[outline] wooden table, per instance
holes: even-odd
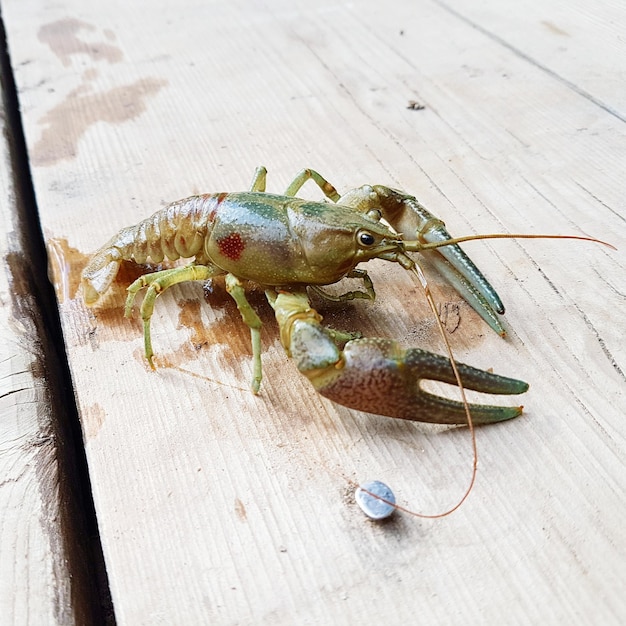
[[[2,224],[0,428],[0,622],[10,624],[280,624],[469,624],[538,623],[617,624],[626,621],[625,445],[626,191],[626,7],[620,2],[521,0],[515,3],[423,0],[390,3],[282,0],[221,2],[139,0],[135,2],[2,0],[1,5],[10,58],[5,63],[0,217]],[[347,410],[321,398],[288,360],[261,290],[249,295],[263,320],[263,385],[257,397],[248,390],[251,368],[249,334],[220,282],[177,286],[158,301],[152,326],[158,369],[152,373],[143,358],[140,322],[123,318],[124,280],[96,309],[86,309],[77,290],[79,274],[90,253],[122,227],[137,222],[173,200],[199,192],[244,190],[257,164],[269,167],[268,189],[280,193],[301,167],[314,167],[342,190],[370,182],[414,192],[455,234],[517,232],[587,235],[608,240],[618,251],[584,242],[539,240],[485,241],[466,245],[508,305],[506,341],[493,334],[458,297],[431,273],[433,292],[455,319],[449,337],[458,360],[530,381],[523,418],[478,430],[479,474],[473,493],[456,514],[428,521],[399,513],[383,525],[366,519],[354,502],[351,480],[380,479],[393,486],[400,503],[425,514],[442,511],[456,502],[469,481],[472,458],[468,430],[435,428]],[[378,300],[320,309],[333,326],[443,351],[420,289],[407,273],[381,261],[369,264]],[[38,214],[57,300],[50,298],[44,255],[38,255]],[[10,99],[13,75],[21,113]],[[312,184],[303,190],[304,197],[321,197]],[[19,154],[22,121],[27,154]],[[57,304],[64,340],[55,330]]]

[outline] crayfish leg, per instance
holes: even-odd
[[[264,166],[260,166],[256,168],[254,175],[252,183],[250,187],[250,191],[255,192],[265,192],[266,188],[266,182],[267,170]]]
[[[250,328],[253,358],[253,376],[251,386],[253,393],[258,394],[260,387],[262,378],[261,345],[260,331],[262,323],[259,317],[247,300],[243,284],[233,275],[229,273],[226,276],[225,282],[227,291],[235,302],[244,322]]]
[[[349,291],[338,295],[330,294],[317,285],[309,285],[309,289],[323,298],[332,302],[344,302],[356,299],[364,299],[374,301],[376,295],[373,283],[366,270],[358,269],[354,269],[346,275],[346,278],[354,278],[362,280],[364,291],[358,290]]]
[[[286,196],[293,197],[308,180],[313,180],[318,187],[319,187],[326,197],[335,202],[339,201],[340,195],[332,184],[314,170],[310,169],[304,169],[296,175],[294,179],[287,188],[284,194]]]
[[[151,339],[151,318],[153,314],[156,298],[166,289],[178,283],[199,280],[207,280],[224,271],[212,265],[198,265],[193,263],[182,267],[178,267],[142,275],[127,288],[128,294],[125,307],[125,316],[130,318],[135,297],[140,290],[147,287],[147,290],[140,308],[140,313],[143,321],[144,343],[144,353],[152,369],[154,369],[153,358],[154,354]]]

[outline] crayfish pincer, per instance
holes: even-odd
[[[521,408],[461,403],[425,392],[419,384],[425,379],[441,381],[492,394],[519,394],[527,391],[527,383],[452,362],[447,358],[417,348],[403,349],[395,341],[377,338],[353,338],[322,327],[320,315],[310,306],[308,292],[336,300],[373,299],[375,294],[369,275],[357,265],[372,259],[385,259],[421,276],[421,272],[409,252],[429,254],[439,271],[499,334],[505,334],[497,316],[505,311],[494,289],[445,229],[444,223],[426,210],[413,196],[386,187],[365,185],[340,196],[332,185],[313,170],[302,170],[282,195],[265,193],[266,168],[257,168],[250,192],[204,194],[175,202],[134,226],[124,228],[96,253],[82,273],[82,293],[87,304],[93,305],[112,283],[123,260],[132,260],[140,264],[185,258],[193,259],[188,265],[145,274],[129,285],[125,313],[130,317],[137,292],[147,288],[140,309],[143,321],[145,354],[152,365],[150,322],[157,296],[174,284],[192,280],[205,280],[225,274],[225,284],[251,333],[253,354],[253,392],[258,392],[261,381],[261,320],[245,298],[244,281],[252,281],[262,287],[275,313],[283,346],[296,365],[322,395],[342,405],[359,410],[403,419],[450,424],[466,424],[468,408],[476,425],[511,419],[521,413]],[[338,282],[345,276],[360,279],[364,289],[330,297],[321,287]],[[294,197],[307,180],[313,180],[331,202],[314,202]]]

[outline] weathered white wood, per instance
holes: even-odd
[[[626,69],[620,61],[620,55],[623,51],[620,33],[624,29],[624,4],[618,0],[589,3],[582,0],[554,0],[544,3],[533,0],[523,0],[513,3],[504,10],[499,4],[490,1],[456,0],[450,3],[444,0],[438,4],[496,41],[563,84],[583,98],[588,99],[622,121],[626,120],[626,90],[619,88],[626,80]]]
[[[30,273],[32,265],[23,246],[17,218],[16,197],[7,141],[6,115],[3,105],[0,118],[0,255],[3,261],[0,281],[0,623],[5,624],[69,624],[82,622],[72,598],[71,570],[64,533],[60,503],[58,448],[53,430],[48,381],[44,373],[41,328],[36,322],[40,318]]]
[[[623,349],[626,142],[622,117],[625,13],[620,4],[596,3],[598,15],[612,15],[603,28],[571,39],[557,59],[549,56],[551,27],[530,18],[504,30],[501,4],[410,2],[216,2],[54,3],[6,0],[2,6],[19,87],[39,206],[52,257],[115,608],[119,623],[386,623],[619,622],[626,616],[623,471],[626,354]],[[300,167],[313,166],[343,189],[371,181],[413,191],[457,233],[506,231],[587,234],[608,239],[622,250],[572,242],[530,241],[476,243],[466,247],[493,280],[508,306],[509,340],[498,339],[461,304],[461,324],[451,336],[458,359],[530,381],[523,419],[479,431],[480,475],[473,495],[455,515],[434,522],[401,516],[385,526],[366,522],[350,497],[348,479],[384,479],[411,508],[433,513],[453,503],[468,483],[471,455],[466,430],[442,431],[345,410],[318,398],[284,358],[270,312],[260,293],[251,298],[264,320],[264,381],[260,396],[249,394],[249,336],[218,280],[205,305],[198,285],[175,288],[158,303],[152,329],[160,368],[151,373],[143,360],[140,324],[122,319],[123,286],[119,284],[100,310],[87,311],[74,289],[85,256],[121,227],[137,221],[169,201],[199,191],[243,190],[259,163],[269,166],[271,190],[280,191]],[[343,314],[329,306],[324,312],[333,324],[441,350],[418,289],[400,269],[377,263],[370,269],[380,296],[374,306],[356,302]],[[569,13],[567,28],[558,19],[560,3],[525,3],[557,29],[585,34],[594,19],[581,11]],[[590,83],[577,62],[592,50],[614,48]],[[437,296],[454,303],[459,299],[443,287]],[[423,111],[406,109],[410,99],[426,105]]]

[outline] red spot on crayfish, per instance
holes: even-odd
[[[232,260],[238,260],[240,257],[245,247],[245,243],[239,233],[232,233],[225,237],[224,237],[217,242],[221,254]]]

